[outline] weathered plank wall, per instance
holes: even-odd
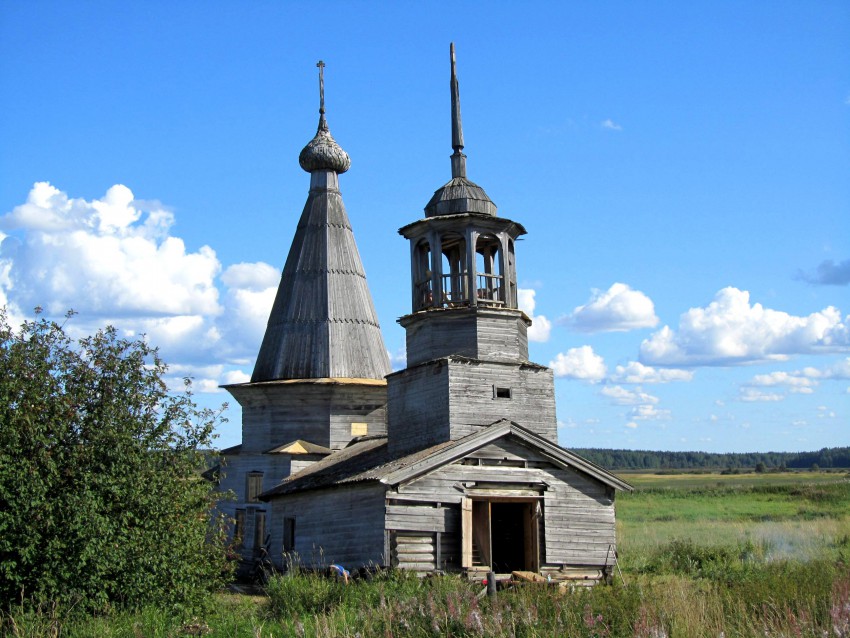
[[[556,443],[557,433],[553,375],[550,369],[519,364],[458,359],[445,359],[419,365],[388,376],[388,432],[390,449],[392,453],[421,449],[444,441],[460,439],[500,419],[510,420]],[[509,389],[510,398],[496,397],[495,388]]]
[[[387,392],[386,386],[373,387],[369,386],[341,385],[334,387],[330,408],[330,448],[335,449],[342,449],[352,440],[352,423],[365,423],[369,435],[383,435],[387,433],[386,422],[386,414]]]
[[[546,526],[545,543],[547,561],[553,563],[589,565],[604,563],[607,557],[610,562],[609,546],[612,551],[616,546],[615,519],[613,490],[574,471],[550,468],[546,470],[554,479],[545,495],[544,516]]]
[[[447,401],[449,381],[448,365],[442,360],[408,368],[387,377],[387,390],[388,396],[387,419],[388,444],[391,454],[423,448],[449,439],[449,406]]]
[[[521,311],[510,309],[470,308],[456,308],[409,315],[399,320],[406,330],[407,362],[410,366],[444,356],[457,355],[479,359],[526,361],[528,357],[527,325]]]
[[[387,529],[430,539],[432,549],[436,541],[436,533],[441,532],[442,554],[456,554],[458,562],[460,554],[460,503],[464,495],[464,484],[482,486],[500,492],[515,491],[517,495],[543,493],[543,522],[540,538],[542,572],[564,571],[565,567],[600,570],[610,563],[609,546],[612,552],[616,544],[612,491],[602,483],[573,471],[559,468],[534,451],[513,441],[502,440],[470,454],[465,458],[398,487],[397,492],[387,493]],[[395,558],[398,564],[419,571],[425,562],[417,552],[416,560],[396,551]],[[428,560],[437,560],[433,554]]]
[[[457,439],[477,431],[482,427],[501,419],[513,421],[557,444],[557,423],[555,407],[554,380],[552,371],[546,368],[491,362],[451,360],[449,364],[449,384],[451,431],[452,438]],[[495,397],[494,387],[510,390],[510,398]]]
[[[369,434],[386,434],[386,386],[324,383],[268,383],[228,387],[243,408],[243,452],[262,452],[297,439],[336,449],[344,447],[352,437],[351,423],[366,423]]]
[[[370,484],[337,486],[331,490],[322,490],[290,495],[272,500],[271,550],[270,554],[276,565],[281,566],[283,562],[283,540],[284,518],[291,517],[295,519],[295,551],[304,566],[323,567],[333,563],[338,563],[350,569],[371,564],[378,565],[384,564],[384,525],[386,504],[383,485]]]
[[[268,510],[268,505],[263,502],[249,503],[246,499],[247,475],[251,472],[263,472],[262,485],[264,490],[272,487],[288,476],[292,470],[292,457],[288,455],[272,455],[245,453],[229,456],[223,459],[218,490],[225,492],[232,491],[235,499],[224,499],[218,503],[217,508],[231,518],[235,518],[236,510],[241,509],[255,508],[263,511]],[[253,516],[246,516],[246,528],[243,537],[246,556],[253,548]]]

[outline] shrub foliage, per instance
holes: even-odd
[[[169,393],[164,380],[166,365],[145,341],[121,339],[111,326],[79,340],[70,339],[63,326],[42,318],[11,329],[6,313],[0,309],[0,571],[0,605],[56,604],[88,612],[154,604],[187,611],[203,601],[206,592],[219,586],[226,571],[221,522],[210,516],[214,495],[200,474],[203,463],[202,449],[208,445],[221,413],[196,407],[188,380],[182,394]]]

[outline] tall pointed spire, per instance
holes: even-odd
[[[492,216],[496,216],[496,206],[481,187],[467,179],[466,166],[466,156],[462,151],[464,145],[454,43],[450,43],[451,77],[450,81],[451,95],[451,120],[453,153],[450,158],[452,178],[449,182],[435,192],[425,209],[426,217],[466,213],[480,213]]]
[[[464,145],[462,126],[458,80],[456,70],[456,61],[454,43],[450,43],[450,48],[451,70],[451,111],[452,133],[452,145],[454,152],[451,157],[452,175],[453,178],[466,178],[466,157],[462,152]]]
[[[310,190],[286,262],[252,378],[253,382],[287,379],[345,378],[381,379],[391,371],[374,306],[351,226],[339,189],[338,174],[348,169],[351,160],[331,137],[325,118],[323,67],[321,60],[318,64],[320,85],[320,112],[319,127],[315,137],[301,152],[299,160],[303,169],[311,173]]]

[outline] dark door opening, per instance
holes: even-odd
[[[502,574],[514,571],[538,571],[540,567],[539,526],[542,504],[536,499],[500,499],[464,498],[461,504],[462,516],[462,566],[469,569],[486,568]]]
[[[492,567],[496,573],[507,573],[518,570],[527,570],[533,567],[526,564],[526,553],[525,548],[527,544],[525,522],[530,503],[493,502],[491,506]]]

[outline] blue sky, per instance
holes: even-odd
[[[296,157],[315,132],[318,106],[316,60],[325,60],[329,128],[353,161],[340,183],[394,365],[404,366],[404,333],[395,320],[410,311],[408,247],[396,229],[419,218],[432,193],[450,178],[448,42],[456,42],[469,177],[487,190],[502,215],[520,222],[529,230],[516,256],[525,308],[536,320],[530,358],[555,369],[560,443],[572,447],[729,451],[803,450],[850,444],[850,48],[850,4],[839,2],[364,3],[202,2],[6,2],[0,5],[0,299],[19,320],[39,304],[55,317],[74,307],[76,331],[110,323],[159,344],[175,375],[193,375],[199,400],[212,405],[229,398],[215,387],[250,375],[276,285],[310,183]],[[239,410],[232,407],[218,444],[228,446],[240,440]]]

